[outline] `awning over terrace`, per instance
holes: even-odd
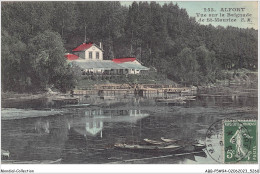
[[[126,69],[143,70],[148,70],[150,69],[146,67],[139,64],[129,62],[121,63],[119,64],[114,62],[110,60],[105,60],[101,61],[72,61],[72,64],[74,64],[78,66],[83,69],[101,69],[105,70],[120,69]]]

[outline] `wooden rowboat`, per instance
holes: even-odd
[[[187,140],[173,139],[169,139],[162,137],[161,136],[162,141],[167,142],[165,143],[173,144],[173,143],[178,145],[181,146],[190,148],[194,148],[196,150],[201,150],[205,148],[206,147],[203,143],[197,142],[193,140]]]
[[[71,104],[63,106],[65,108],[69,108],[73,107],[74,108],[78,108],[83,107],[90,106],[90,104]]]
[[[127,151],[139,153],[144,153],[161,154],[166,153],[168,154],[174,152],[183,148],[183,147],[176,145],[160,146],[142,145],[136,145],[120,144],[116,144],[114,145],[116,149]]]
[[[157,145],[164,145],[165,143],[166,142],[157,141],[148,139],[144,139],[144,141],[150,144]]]
[[[172,103],[181,104],[185,104],[186,103],[183,99],[183,98],[178,97],[180,98],[176,98],[162,99],[156,99],[156,102],[167,103]]]
[[[207,147],[206,146],[205,144],[196,143],[198,144],[193,144],[193,145],[195,148],[195,150],[201,150]]]
[[[167,143],[173,143],[179,141],[181,139],[169,139],[162,137],[161,136],[161,140]]]

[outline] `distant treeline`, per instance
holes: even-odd
[[[120,2],[99,2],[2,2],[2,90],[8,90],[21,91],[43,89],[52,85],[59,89],[66,90],[72,88],[75,84],[72,69],[66,65],[66,61],[63,54],[70,51],[84,41],[85,33],[88,39],[96,43],[102,42],[104,47],[104,59],[110,59],[118,57],[134,56],[147,66],[155,68],[177,82],[183,81],[192,84],[199,84],[213,82],[218,78],[223,78],[219,70],[244,68],[252,70],[257,70],[257,29],[243,29],[231,27],[217,27],[200,25],[194,18],[189,17],[185,9],[181,9],[177,4],[170,3],[162,5],[155,2],[133,2],[129,8],[121,5]]]

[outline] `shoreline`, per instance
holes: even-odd
[[[60,93],[53,93],[43,92],[35,94],[31,93],[24,93],[8,92],[2,92],[1,94],[1,98],[2,102],[4,100],[30,100],[44,98],[49,98],[56,97],[67,96],[70,94]]]
[[[71,97],[69,92],[65,93],[55,92],[40,92],[36,94],[30,93],[25,93],[7,92],[2,92],[1,95],[1,102],[5,101],[14,100],[18,101],[31,100],[46,98],[50,99],[61,98]],[[233,86],[234,85],[219,84],[215,84],[200,86],[199,85],[197,91],[198,93],[205,92],[216,91],[220,92],[221,91],[224,93],[231,95],[233,94],[237,94],[248,93],[248,91],[253,92],[257,94],[258,92],[258,88],[250,87],[244,84],[237,84]],[[95,91],[94,93],[98,95],[99,90],[103,90],[101,89],[93,89],[89,91]],[[80,95],[85,95],[83,94],[73,94],[77,96]],[[120,89],[114,89],[115,91],[118,90],[120,91]],[[157,89],[163,90],[163,88],[159,88]],[[76,89],[72,90],[75,91],[79,91]],[[182,89],[186,88],[188,87],[182,87],[184,88]],[[235,88],[236,90],[233,89]]]

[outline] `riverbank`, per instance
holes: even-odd
[[[37,99],[42,98],[50,95],[46,93],[33,94],[31,93],[23,93],[7,92],[2,92],[1,95],[2,102],[4,100],[15,100],[19,99],[17,100],[21,99],[19,100],[28,99]]]
[[[98,94],[99,90],[103,88],[112,88],[113,86],[117,89],[133,89],[137,86],[145,85],[152,86],[162,86],[157,89],[163,90],[163,86],[171,86],[171,88],[183,88],[188,89],[190,87],[183,87],[186,85],[181,85],[174,82],[166,78],[166,76],[160,73],[152,72],[149,76],[145,75],[131,75],[127,77],[123,77],[115,79],[105,80],[107,79],[85,79],[84,77],[80,80],[78,86],[73,90],[90,90],[94,94]],[[244,93],[245,95],[250,92],[251,93],[257,94],[258,90],[258,72],[251,71],[244,69],[240,69],[238,70],[222,71],[223,76],[223,80],[217,80],[216,83],[198,86],[197,90],[201,92],[216,91],[220,91],[225,94],[231,95],[232,94],[240,94]],[[49,92],[29,93],[1,92],[1,98],[2,102],[6,100],[14,100],[16,101],[31,100],[43,98],[48,98],[50,99],[55,98],[66,97],[70,95],[70,91],[66,93],[54,92],[50,89],[47,91]]]
[[[237,70],[223,70],[222,73],[223,75],[222,79],[216,80],[216,83],[208,85],[210,86],[208,87],[229,87],[240,86],[256,88],[258,87],[258,72],[256,71],[250,71],[246,69],[241,69]],[[207,84],[206,86],[203,87],[207,87]]]
[[[69,96],[69,93],[66,93],[54,92],[50,90],[47,92],[30,93],[24,93],[8,92],[1,92],[1,99],[2,101],[7,100],[31,100],[43,98],[51,98],[60,97]]]
[[[198,89],[199,93],[211,93],[223,95],[228,95],[233,97],[240,96],[254,97],[258,98],[258,72],[251,71],[244,69],[239,69],[241,70],[233,71],[225,71],[221,72],[225,75],[225,78],[221,80],[217,80],[216,83],[202,86],[199,86]]]

